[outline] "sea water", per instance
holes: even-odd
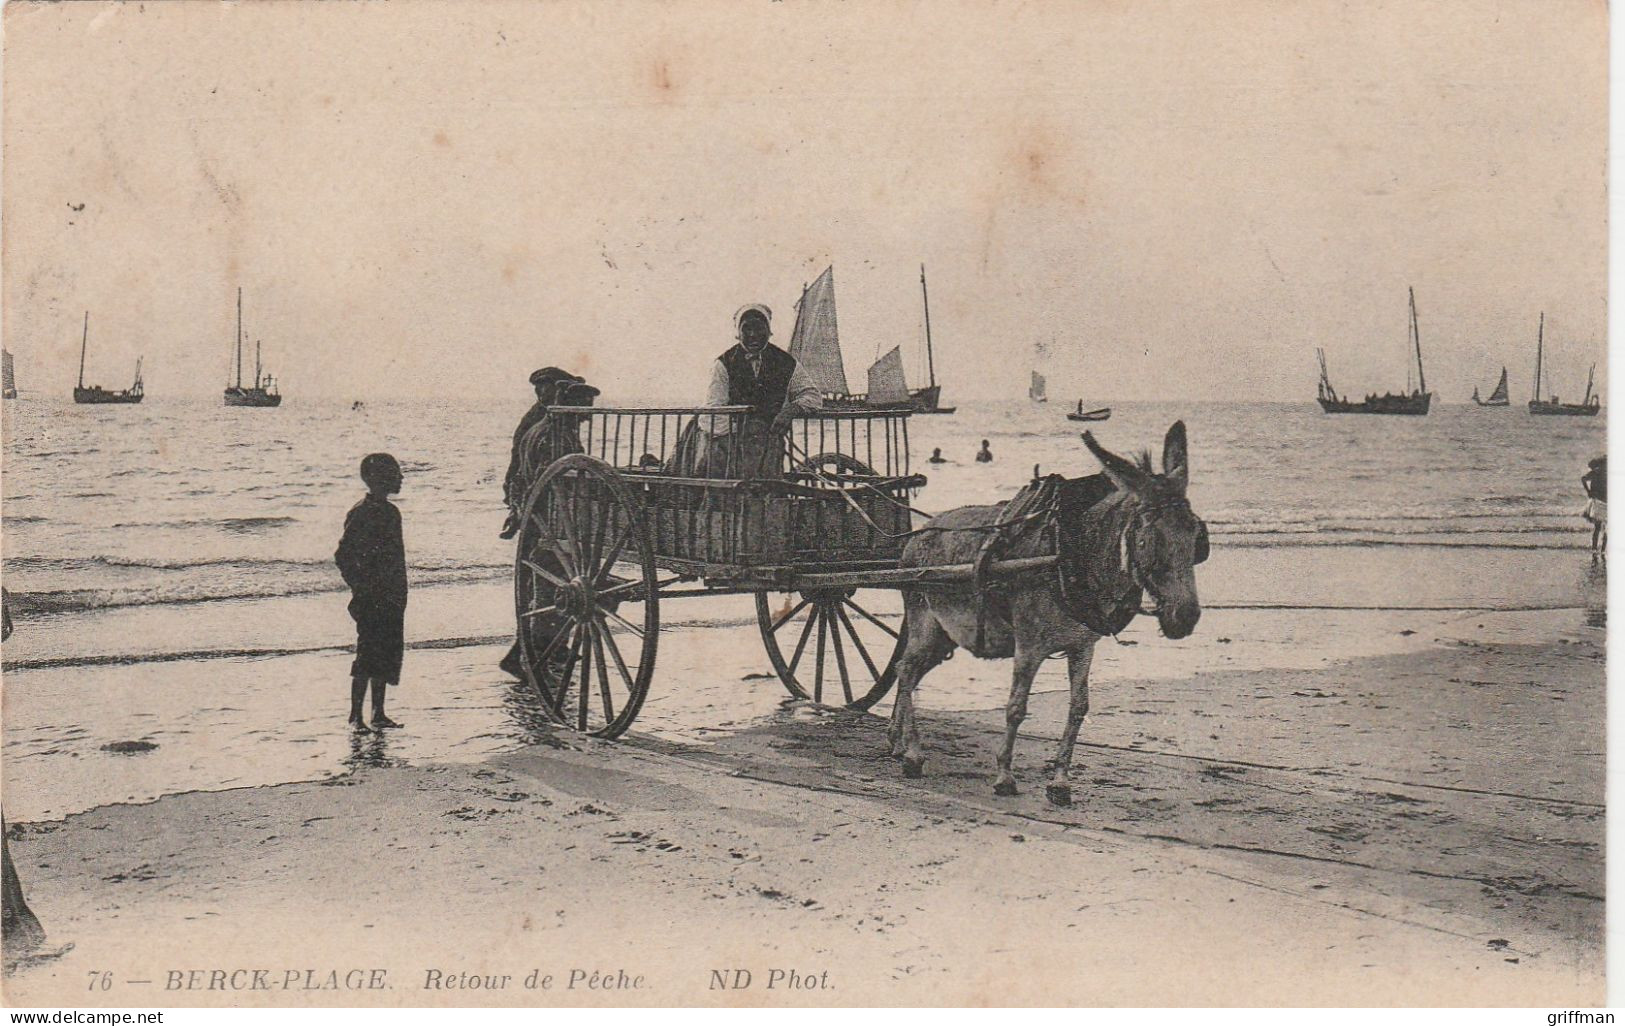
[[[155,399],[139,406],[77,407],[67,401],[27,397],[4,404],[3,548],[5,583],[17,609],[27,614],[71,613],[112,606],[172,604],[341,590],[332,555],[346,511],[363,493],[356,468],[365,453],[384,449],[400,458],[406,479],[400,496],[413,586],[507,576],[512,548],[496,537],[504,515],[501,491],[513,427],[524,401],[329,403],[290,399],[278,410],[227,409],[213,402]],[[1461,580],[1452,600],[1514,605],[1555,596],[1475,567],[1485,550],[1531,553],[1527,559],[1491,560],[1524,575],[1590,543],[1579,478],[1605,445],[1606,418],[1534,418],[1518,407],[1437,406],[1428,417],[1326,416],[1311,404],[1118,403],[1108,423],[1067,422],[1064,405],[1021,402],[961,402],[956,415],[911,417],[912,467],[931,479],[915,503],[927,512],[1007,498],[1037,471],[1077,476],[1098,470],[1079,438],[1081,428],[1124,456],[1146,449],[1159,461],[1165,431],[1177,419],[1188,426],[1192,504],[1210,525],[1214,547],[1260,549],[1261,578],[1290,577],[1295,564],[1327,568],[1279,597],[1286,603],[1337,604],[1349,593],[1399,602],[1423,582],[1405,571],[1425,549]],[[1271,594],[1237,581],[1204,581],[1204,600],[1270,602]],[[995,455],[990,465],[972,459],[984,438]],[[938,447],[948,463],[926,462]],[[1450,560],[1449,548],[1478,554]]]

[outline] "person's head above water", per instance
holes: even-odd
[[[771,309],[764,304],[750,304],[740,309],[735,316],[737,338],[748,353],[754,354],[760,352],[767,345],[771,335]]]
[[[364,456],[360,466],[360,476],[373,494],[386,495],[399,492],[402,484],[402,471],[397,459],[390,454],[379,452]]]

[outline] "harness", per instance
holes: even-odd
[[[1056,556],[1053,582],[1056,598],[1066,613],[1098,635],[1116,637],[1138,614],[1155,614],[1157,606],[1144,607],[1145,593],[1156,596],[1136,558],[1139,535],[1160,517],[1176,512],[1192,513],[1189,502],[1182,497],[1146,504],[1129,495],[1117,504],[1084,484],[1095,479],[1070,480],[1054,474],[1028,485],[1005,507],[978,550],[972,578],[978,598],[976,650],[982,649],[990,603],[1003,603],[1009,585],[991,582],[991,565],[1029,534],[1027,525],[1038,520],[1040,554]],[[1192,565],[1204,562],[1211,555],[1206,524],[1199,519]],[[1115,548],[1118,556],[1114,565],[1091,564],[1088,556]]]

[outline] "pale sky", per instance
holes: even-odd
[[[76,374],[81,317],[91,310],[90,380],[120,388],[145,353],[149,400],[214,394],[224,384],[240,284],[248,323],[290,397],[489,396],[522,403],[530,369],[557,362],[594,377],[609,399],[638,396],[701,402],[710,361],[731,343],[732,311],[751,300],[774,307],[776,340],[787,345],[799,288],[832,262],[848,371],[856,387],[877,351],[901,343],[911,376],[920,363],[919,264],[928,267],[938,371],[948,399],[1023,396],[1035,344],[1048,340],[1052,398],[1311,400],[1322,345],[1340,389],[1361,394],[1404,384],[1408,284],[1416,287],[1429,386],[1454,403],[1510,366],[1514,399],[1529,393],[1537,316],[1546,311],[1548,369],[1562,395],[1579,397],[1588,364],[1605,359],[1607,17],[1604,3],[1573,0],[1171,3],[771,3],[210,3],[10,4],[4,9],[4,331],[23,388],[67,394]]]

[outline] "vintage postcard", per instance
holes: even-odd
[[[13,2],[4,7],[3,164],[4,1001],[14,1006],[1530,1005],[1581,1009],[1604,1002],[1608,10],[1596,0],[1084,2],[153,2]]]

